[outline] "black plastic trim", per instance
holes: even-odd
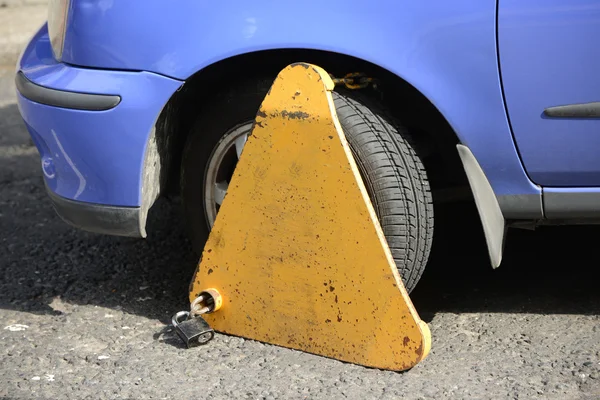
[[[117,95],[91,94],[57,90],[41,86],[31,81],[20,71],[16,74],[15,81],[16,87],[21,95],[30,100],[39,103],[51,106],[73,109],[92,111],[101,111],[108,110],[117,106],[121,102],[121,97]]]
[[[66,223],[76,228],[91,232],[110,235],[142,238],[146,236],[145,227],[142,226],[140,207],[120,207],[90,203],[75,201],[57,195],[47,188],[47,191],[56,212]]]
[[[527,194],[525,195],[503,195],[497,196],[497,198],[499,205],[504,217],[509,220],[518,220],[541,219],[545,216],[543,215],[542,194]]]
[[[600,102],[589,102],[591,103],[572,104],[559,106],[549,107],[544,110],[544,115],[548,117],[561,118],[600,118]]]

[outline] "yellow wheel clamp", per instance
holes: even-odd
[[[254,126],[237,165],[190,286],[191,312],[180,312],[173,317],[173,326],[189,347],[208,342],[216,331],[366,366],[390,370],[407,370],[427,356],[431,343],[430,332],[426,323],[420,319],[405,289],[338,119],[331,94],[335,83],[324,70],[314,65],[298,63],[287,67],[279,73],[257,114]]]

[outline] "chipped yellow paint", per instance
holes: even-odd
[[[428,355],[431,340],[427,324],[421,321],[406,292],[337,117],[331,93],[334,85],[327,73],[319,67],[302,63],[289,66],[281,71],[262,104],[251,135],[246,144],[207,242],[200,263],[190,287],[190,302],[206,288],[216,288],[224,298],[221,309],[205,316],[208,323],[217,331],[278,345],[366,366],[392,370],[404,370],[412,367]]]

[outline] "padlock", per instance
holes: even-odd
[[[208,343],[214,336],[214,331],[203,318],[199,315],[190,318],[190,313],[186,311],[180,311],[173,316],[172,320],[172,324],[179,337],[185,342],[187,347],[189,348]]]

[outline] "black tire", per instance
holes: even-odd
[[[433,207],[429,184],[423,164],[408,140],[408,132],[395,121],[384,114],[379,106],[360,96],[359,92],[351,91],[334,92],[334,100],[339,119],[360,171],[406,289],[411,293],[421,276],[429,256],[433,234]],[[219,96],[198,118],[188,138],[183,154],[181,188],[182,199],[191,239],[195,249],[200,253],[207,237],[208,225],[205,217],[203,192],[206,166],[212,151],[221,138],[231,127],[253,119],[272,82],[266,79],[257,83],[240,85],[235,89]]]

